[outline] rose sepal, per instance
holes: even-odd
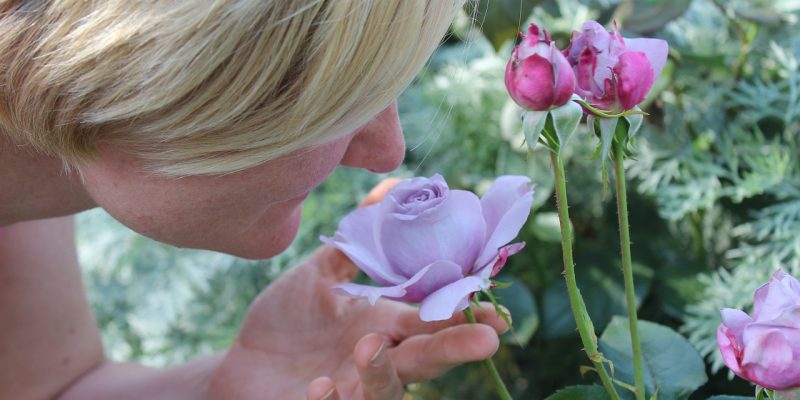
[[[643,111],[637,106],[631,109],[627,110],[617,113],[610,113],[609,111],[600,109],[593,106],[590,103],[576,95],[573,95],[573,100],[582,106],[586,110],[587,114],[596,116],[602,118],[612,118],[625,117],[633,115],[640,115],[645,116],[650,114]]]
[[[623,157],[627,157],[633,154],[630,148],[631,141],[642,126],[644,113],[637,107],[630,113],[626,112],[617,117],[609,118],[599,117],[590,114],[587,118],[587,122],[595,134],[599,139],[599,143],[594,156],[600,158],[604,193],[607,193],[608,177],[607,161],[610,159],[612,146],[615,142],[622,142],[624,151]]]
[[[571,101],[561,106],[545,111],[527,111],[522,115],[523,123],[523,132],[529,148],[533,150],[535,145],[540,142],[548,149],[557,154],[562,155],[564,150],[577,129],[583,114],[583,109],[578,103]]]

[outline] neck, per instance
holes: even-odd
[[[0,227],[23,221],[70,215],[96,206],[86,191],[77,172],[66,171],[61,160],[34,152],[29,146],[16,144],[0,131]]]

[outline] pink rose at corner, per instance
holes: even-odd
[[[768,389],[783,390],[800,387],[800,283],[793,277],[779,270],[771,278],[769,282],[758,289],[754,296],[754,309],[752,317],[737,309],[721,309],[722,322],[717,331],[717,340],[719,348],[726,365],[737,375]]]
[[[660,74],[665,64],[668,52],[668,43],[662,39],[639,38],[635,39],[623,38],[616,29],[608,31],[596,21],[586,21],[580,32],[574,32],[569,46],[564,52],[573,68],[577,81],[576,93],[594,107],[611,112],[620,112],[631,109],[644,100],[655,80]]]
[[[576,81],[570,64],[551,39],[547,31],[531,23],[527,35],[523,34],[521,42],[512,52],[512,56],[507,65],[505,75],[505,84],[510,95],[514,101],[524,109],[534,111],[545,111],[566,104],[570,99],[575,89]]]
[[[380,297],[412,303],[420,303],[420,318],[425,321],[445,320],[469,306],[470,294],[490,288],[489,279],[499,272],[508,257],[518,252],[524,247],[524,243],[509,244],[516,236],[526,221],[532,205],[532,191],[527,176],[500,176],[481,199],[470,191],[450,190],[442,177],[437,174],[429,179],[420,177],[405,180],[394,187],[380,203],[358,209],[348,215],[340,222],[337,232],[332,238],[322,237],[323,242],[342,251],[380,287],[346,283],[333,287],[336,292],[358,298],[367,298],[373,305]]]

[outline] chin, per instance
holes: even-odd
[[[254,260],[261,260],[270,258],[279,254],[289,247],[297,235],[302,217],[302,207],[297,207],[285,221],[268,232],[262,233],[257,233],[230,244],[230,248],[213,249],[215,250],[242,258]]]

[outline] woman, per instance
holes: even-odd
[[[297,232],[303,198],[338,165],[388,173],[402,161],[404,145],[394,100],[434,50],[460,5],[461,0],[296,0],[138,1],[0,0],[0,328],[0,399],[297,399],[399,399],[405,383],[430,379],[459,364],[488,357],[497,349],[497,332],[506,328],[487,307],[478,313],[483,325],[461,325],[461,319],[433,325],[420,322],[413,308],[385,301],[374,307],[330,294],[330,285],[354,277],[356,268],[337,252],[324,246],[269,287],[252,304],[233,346],[223,353],[164,370],[104,360],[101,343],[83,291],[74,246],[72,213],[98,206],[139,233],[175,246],[209,249],[250,258],[269,258],[285,249]],[[371,195],[372,202],[388,189],[384,184]]]

